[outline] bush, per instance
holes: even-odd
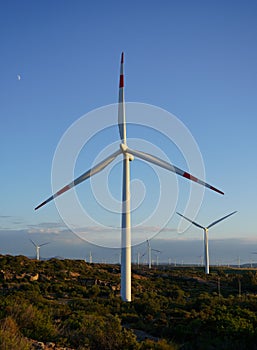
[[[122,328],[119,318],[111,315],[104,316],[90,315],[83,315],[79,313],[76,318],[66,320],[65,325],[62,331],[64,335],[68,338],[72,347],[88,346],[90,349],[105,350],[137,349],[137,344],[135,335],[129,330]]]
[[[16,322],[11,318],[13,317],[7,317],[1,321],[0,328],[0,349],[9,350],[28,350],[32,347],[30,343],[27,339],[22,336],[20,332]]]
[[[15,321],[23,334],[27,337],[45,341],[46,340],[52,341],[57,335],[57,331],[51,320],[49,313],[44,310],[40,310],[35,306],[24,300],[20,298],[16,300],[10,300],[7,308],[6,309],[8,316],[12,317]]]
[[[140,344],[139,350],[178,350],[179,348],[177,345],[173,344],[169,344],[166,340],[162,339],[157,342],[152,341],[154,340],[147,339]]]

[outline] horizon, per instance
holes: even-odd
[[[115,264],[120,263],[120,248],[105,248],[84,242],[78,237],[68,230],[64,232],[56,234],[45,234],[43,240],[41,235],[36,233],[32,234],[22,230],[18,235],[15,232],[7,231],[6,236],[12,234],[11,239],[2,246],[1,255],[23,255],[30,258],[36,257],[36,249],[30,241],[31,238],[37,244],[42,244],[46,242],[51,242],[47,246],[43,246],[40,250],[40,258],[45,259],[55,258],[72,259],[82,259],[89,263],[89,257],[91,252],[94,263],[108,263]],[[159,264],[170,264],[184,265],[188,264],[201,265],[203,261],[203,245],[202,234],[200,230],[200,235],[197,235],[196,239],[188,238],[183,235],[174,234],[173,238],[151,239],[152,257],[153,265],[155,265],[157,260],[156,256],[158,255]],[[257,252],[253,249],[253,244],[257,244],[257,238],[255,241],[229,238],[225,239],[215,239],[209,238],[210,262],[210,266],[219,266],[251,264],[257,264]],[[132,263],[137,264],[137,254],[140,253],[140,264],[147,264],[147,243],[144,242],[139,245],[132,247]],[[19,246],[19,250],[11,243],[15,240]],[[153,252],[158,249],[161,253]]]

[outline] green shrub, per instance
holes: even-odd
[[[7,350],[27,350],[31,349],[31,344],[27,339],[22,336],[17,324],[12,318],[13,317],[6,317],[5,319],[1,320],[0,327],[0,349]]]

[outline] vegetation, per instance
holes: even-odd
[[[132,290],[133,302],[124,304],[120,299],[120,269],[119,265],[89,264],[79,260],[61,260],[53,259],[46,261],[31,260],[22,256],[0,256],[0,349],[20,350],[33,349],[31,341],[52,342],[59,346],[82,350],[97,349],[101,350],[130,349],[142,350],[149,349],[189,350],[193,349],[202,350],[257,349],[256,341],[257,337],[257,273],[256,269],[226,269],[221,267],[211,270],[211,274],[206,277],[201,268],[194,268],[163,266],[149,270],[145,266],[133,267],[132,280]]]

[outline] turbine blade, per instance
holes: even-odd
[[[144,160],[152,163],[166,169],[175,173],[190,180],[195,182],[208,188],[221,194],[225,194],[223,192],[203,181],[186,172],[171,164],[161,159],[150,154],[128,148],[126,152],[130,153],[135,156]]]
[[[238,211],[235,211],[225,216],[220,219],[217,220],[210,224],[207,228],[208,229],[213,226],[220,222],[221,221],[222,221],[232,215],[236,213]]]
[[[194,225],[202,229],[205,229],[205,227],[204,227],[188,218],[181,214],[177,212],[177,214],[184,218],[185,219],[190,222]]]
[[[151,250],[156,252],[160,253],[162,252],[156,249],[151,249]]]
[[[121,140],[126,142],[126,125],[125,110],[124,91],[124,54],[122,51],[121,57],[120,70],[119,89],[119,95],[118,114],[118,123],[120,136]]]
[[[39,247],[43,247],[42,246],[50,244],[52,242],[45,242],[47,243],[40,244]]]
[[[31,243],[36,247],[38,246],[32,241],[34,240],[30,239]]]
[[[43,206],[54,199],[70,189],[84,181],[90,177],[96,174],[102,170],[112,162],[121,152],[121,150],[118,150],[98,164],[91,169],[84,173],[73,181],[59,190],[59,191],[54,194],[46,200],[37,206],[35,209],[36,210]]]

